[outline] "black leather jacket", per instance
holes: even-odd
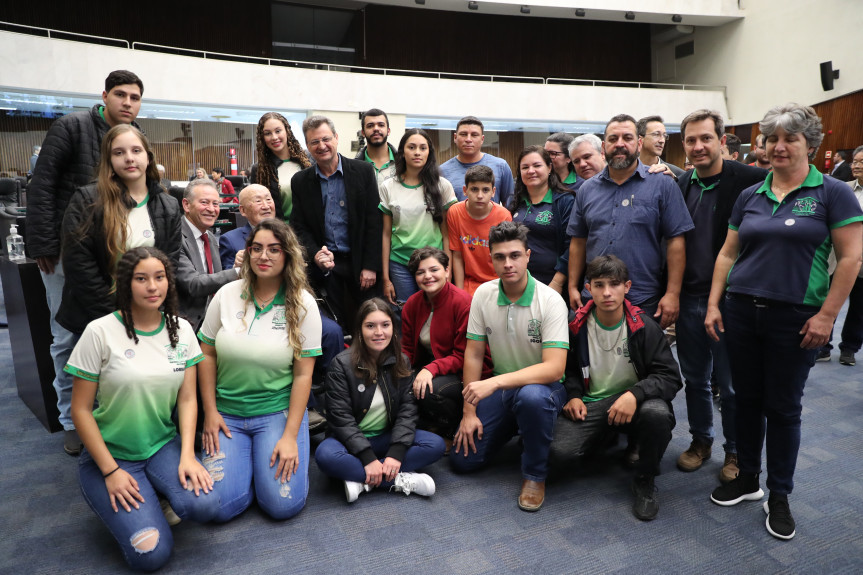
[[[364,466],[377,459],[370,443],[359,428],[358,424],[366,415],[374,397],[376,388],[380,385],[390,424],[391,442],[387,456],[402,462],[406,452],[413,442],[418,415],[418,408],[412,392],[413,375],[393,381],[392,369],[395,364],[395,357],[386,358],[379,370],[378,377],[371,385],[359,374],[364,368],[352,364],[350,349],[340,353],[330,364],[324,384],[327,401],[327,418],[329,425],[329,435],[341,442],[351,454],[359,458]]]
[[[82,333],[89,322],[115,310],[115,297],[111,291],[112,281],[106,243],[104,239],[103,211],[96,206],[98,195],[96,185],[92,184],[79,189],[70,201],[63,220],[62,233],[62,260],[65,277],[62,300],[56,319],[61,326],[74,333]],[[163,191],[158,182],[150,181],[147,209],[155,232],[155,247],[165,253],[174,264],[174,269],[178,269],[181,246],[181,211],[175,198]],[[92,212],[92,219],[87,233],[81,235],[81,227]]]

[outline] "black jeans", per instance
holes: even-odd
[[[460,423],[463,410],[462,381],[458,374],[436,376],[432,380],[432,391],[426,391],[424,399],[417,398],[420,419],[417,428],[434,431],[446,439],[453,439]]]
[[[637,443],[639,450],[639,458],[636,468],[636,474],[654,476],[659,474],[659,465],[669,443],[676,423],[673,411],[668,403],[660,399],[648,399],[638,407],[630,423],[618,427],[608,424],[608,410],[622,393],[598,401],[586,402],[587,414],[584,421],[574,421],[562,414],[558,419],[551,448],[551,459],[554,464],[562,464],[582,457],[597,447],[604,444],[609,435],[617,431],[631,435]]]

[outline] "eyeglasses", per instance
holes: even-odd
[[[550,157],[555,158],[566,155],[563,152],[557,151],[546,150]]]
[[[668,134],[662,132],[656,131],[646,134],[656,139],[667,140],[668,138]]]
[[[273,258],[277,258],[284,253],[281,247],[276,246],[272,246],[265,248],[259,245],[252,245],[249,249],[253,258],[261,258],[265,250],[267,255]]]
[[[330,136],[327,136],[317,140],[313,140],[308,143],[310,148],[314,148],[319,146],[322,143],[326,145],[333,141],[334,137]]]
[[[863,166],[863,160],[855,160],[851,162],[852,167],[853,166]]]

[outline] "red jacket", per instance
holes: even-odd
[[[430,327],[430,335],[433,361],[424,367],[434,376],[453,374],[461,374],[463,367],[467,328],[471,302],[471,294],[447,282],[435,299],[435,308]],[[419,291],[408,298],[402,310],[403,351],[408,357],[415,369],[422,345],[419,341],[420,331],[433,310],[423,291]],[[489,377],[492,372],[492,363],[488,347],[486,346],[482,377]]]

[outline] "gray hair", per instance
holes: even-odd
[[[863,145],[862,145],[860,146],[859,146],[854,150],[852,154],[852,158],[858,154],[859,153],[863,152]]]
[[[337,134],[335,126],[331,119],[322,115],[312,115],[304,120],[302,124],[302,129],[304,137],[310,131],[319,128],[322,124],[326,123],[335,137]]]
[[[808,144],[813,150],[809,155],[810,160],[814,158],[823,139],[822,122],[813,108],[809,106],[804,106],[794,103],[789,103],[782,106],[777,106],[769,110],[759,124],[761,133],[767,138],[773,135],[779,127],[792,134],[802,134]]]
[[[569,146],[568,150],[570,157],[571,157],[577,148],[584,143],[588,143],[595,149],[597,153],[601,153],[602,140],[595,135],[590,133],[581,135],[573,139]]]
[[[546,142],[551,142],[556,143],[560,145],[562,151],[569,157],[569,148],[574,139],[573,136],[564,132],[557,132],[547,137]]]
[[[188,183],[184,190],[183,198],[192,202],[195,188],[199,186],[207,186],[213,188],[218,194],[218,185],[212,180],[208,178],[197,178]]]

